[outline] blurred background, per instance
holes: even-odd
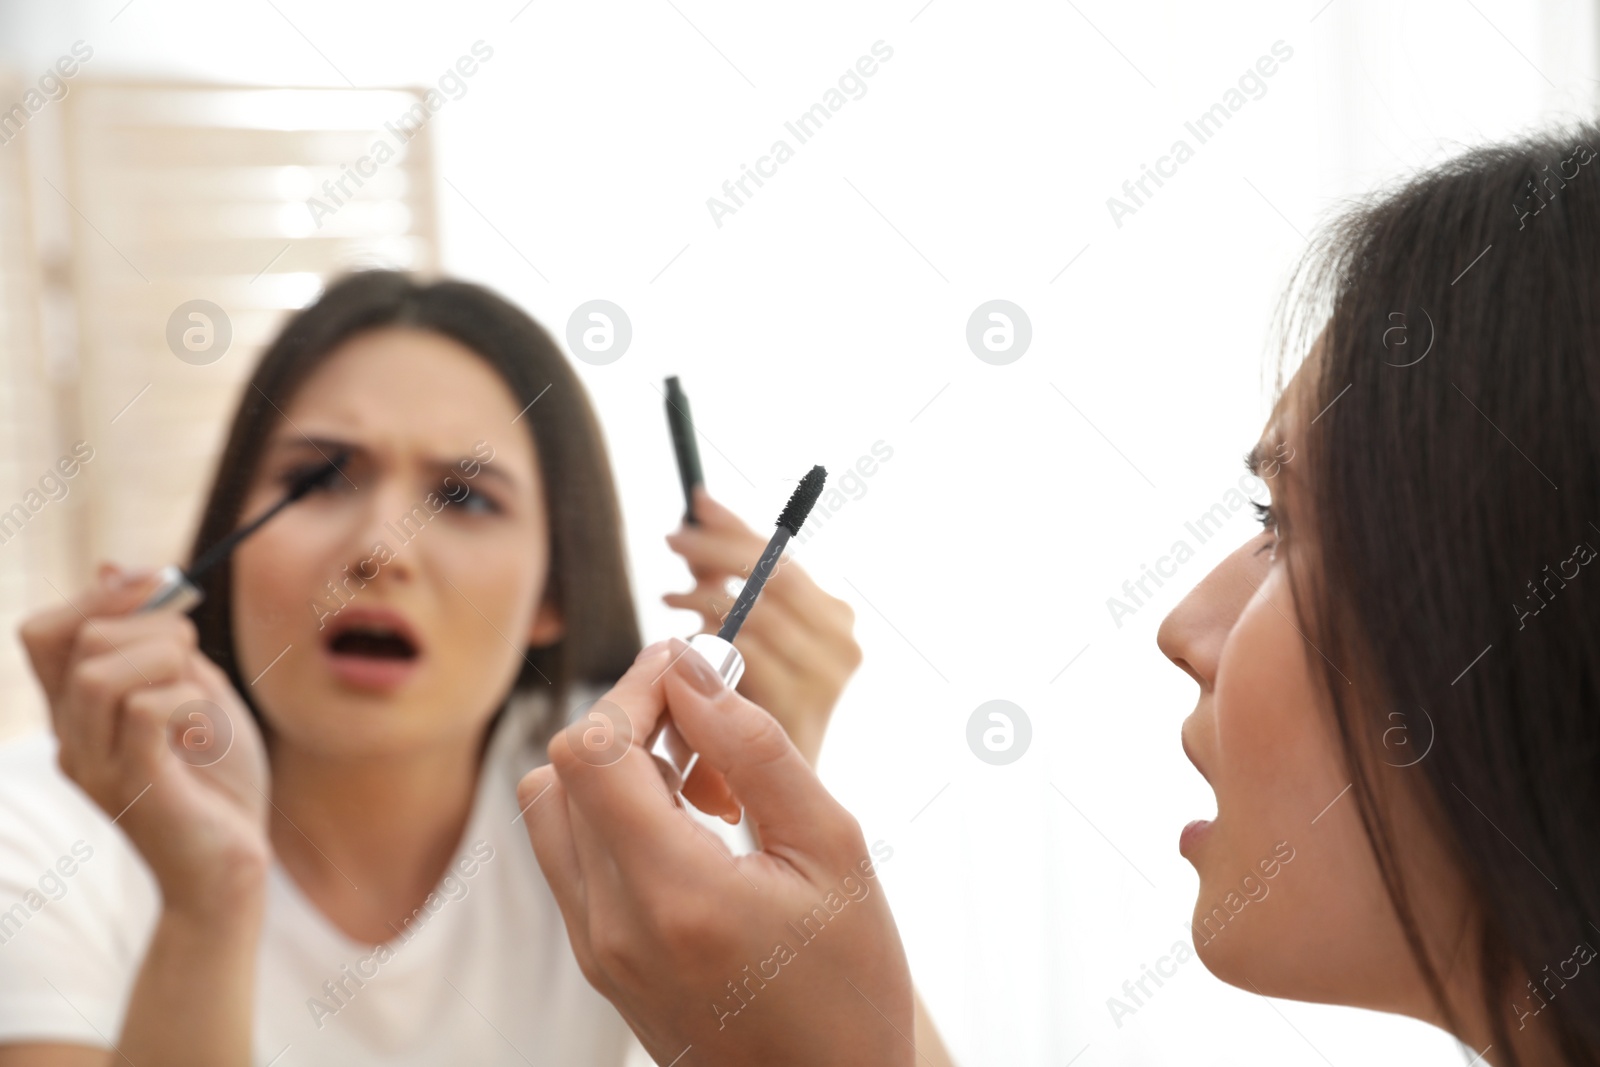
[[[572,354],[603,420],[623,499],[635,586],[647,641],[694,630],[695,620],[658,599],[692,583],[662,540],[682,511],[659,389],[677,373],[694,404],[709,490],[764,530],[806,468],[823,462],[841,490],[794,556],[825,588],[853,603],[866,660],[836,714],[820,767],[828,785],[894,853],[881,869],[922,992],[957,1059],[966,1064],[1451,1064],[1477,1052],[1405,1019],[1241,994],[1190,961],[1131,1013],[1109,1004],[1186,936],[1197,878],[1175,849],[1179,828],[1215,805],[1177,740],[1197,689],[1155,649],[1156,626],[1204,573],[1257,528],[1242,508],[1201,540],[1187,525],[1225,499],[1271,405],[1268,320],[1290,268],[1319,224],[1354,196],[1474,144],[1595,112],[1600,39],[1594,3],[1533,0],[1191,4],[880,2],[773,7],[694,0],[339,4],[301,0],[56,0],[0,4],[0,618],[5,626],[82,588],[98,559],[157,566],[182,557],[232,408],[264,342],[338,270],[381,264],[483,281],[521,303],[562,342],[598,299],[632,330],[626,346]],[[42,728],[41,699],[13,636],[0,644],[0,735]],[[1129,612],[1108,603],[1182,540],[1195,554]],[[979,706],[1006,700],[1013,740],[1000,754],[968,742]],[[1125,190],[1183,139],[1193,151],[1135,199]],[[93,454],[68,480],[51,474],[74,448]]]

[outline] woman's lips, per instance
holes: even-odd
[[[1180,854],[1188,856],[1189,852],[1207,837],[1213,824],[1211,820],[1199,819],[1192,821],[1185,826],[1180,834],[1179,847]]]
[[[376,692],[390,692],[404,685],[416,672],[425,655],[425,647],[417,627],[398,609],[382,604],[344,606],[324,631],[321,643],[322,653],[334,676],[349,687]],[[358,642],[344,639],[354,631],[368,631],[369,637]],[[390,641],[379,640],[375,646],[369,635],[389,635]]]
[[[421,656],[414,656],[408,659],[353,655],[336,653],[324,644],[321,651],[335,677],[350,686],[367,690],[385,692],[397,689],[410,679],[420,666]]]

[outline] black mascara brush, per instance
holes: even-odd
[[[197,579],[229,556],[235,547],[283,509],[317,488],[330,482],[335,474],[342,474],[342,467],[349,457],[347,452],[341,451],[324,465],[301,476],[290,488],[284,497],[260,516],[217,542],[186,570],[175,564],[164,567],[160,572],[161,584],[133,613],[142,613],[171,607],[180,612],[187,612],[204,598]]]
[[[796,535],[821,494],[826,476],[826,470],[818,464],[803,477],[777,521],[777,529],[767,545],[751,576],[746,582],[716,636],[724,641],[732,642],[791,538]]]
[[[729,688],[736,686],[744,671],[744,657],[732,643],[789,542],[796,535],[820,496],[826,479],[826,469],[819,465],[813,467],[802,479],[777,520],[777,528],[716,634],[696,633],[687,642],[689,647],[703,656]],[[679,792],[698,758],[698,753],[690,748],[667,716],[663,716],[649,741],[648,746],[671,792]]]

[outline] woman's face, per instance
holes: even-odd
[[[545,497],[529,431],[513,394],[487,362],[454,340],[422,330],[387,328],[359,334],[338,347],[298,389],[270,437],[244,506],[244,522],[279,500],[298,474],[348,449],[344,473],[285,509],[240,546],[232,558],[232,626],[241,675],[272,731],[274,745],[291,744],[329,756],[399,754],[477,737],[517,676],[526,646],[547,644],[560,637],[560,618],[544,604],[549,558]],[[349,633],[358,621],[377,630],[409,629],[410,656],[404,642]]]
[[[1267,995],[1381,1009],[1430,1019],[1433,1013],[1379,874],[1352,792],[1336,726],[1321,694],[1323,655],[1310,642],[1304,606],[1290,594],[1288,567],[1308,561],[1309,547],[1292,536],[1310,525],[1305,465],[1296,466],[1297,434],[1304,421],[1308,373],[1303,369],[1285,391],[1257,447],[1258,473],[1270,490],[1274,512],[1289,519],[1290,538],[1280,541],[1271,527],[1239,548],[1201,581],[1164,621],[1156,638],[1161,651],[1201,685],[1197,707],[1182,725],[1182,746],[1216,793],[1217,815],[1210,825],[1184,835],[1182,850],[1201,877],[1191,928],[1196,952],[1212,972],[1232,984]],[[1391,812],[1406,865],[1429,876],[1425,893],[1413,898],[1428,941],[1448,949],[1463,922],[1462,895],[1411,803],[1401,798]],[[1345,695],[1362,715],[1360,695],[1353,686]],[[1404,760],[1392,754],[1384,761],[1397,768]]]

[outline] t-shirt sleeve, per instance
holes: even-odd
[[[56,1041],[109,1048],[116,1041],[131,984],[154,921],[155,884],[120,830],[58,769],[53,735],[0,743],[0,1044],[27,1041]]]

